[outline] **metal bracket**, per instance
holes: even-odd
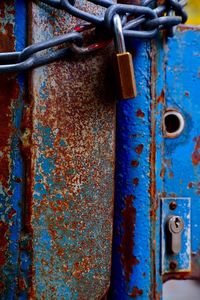
[[[161,198],[161,257],[162,255],[161,271],[162,275],[175,272],[175,273],[184,272],[190,272],[191,268],[191,219],[191,198]],[[176,234],[173,233],[170,228],[172,224],[170,223],[177,218],[181,219],[184,225],[181,234],[177,239]],[[178,251],[173,250],[174,241],[176,238],[180,244],[178,247]]]

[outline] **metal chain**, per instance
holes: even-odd
[[[119,14],[122,20],[123,30],[124,36],[129,38],[152,39],[161,30],[168,29],[171,36],[175,26],[181,23],[185,23],[187,19],[187,15],[183,9],[187,2],[186,0],[165,0],[163,4],[155,7],[155,0],[143,0],[142,5],[121,4],[117,4],[111,0],[87,0],[105,8],[104,15],[98,16],[91,13],[80,10],[71,1],[73,0],[39,0],[42,2],[55,8],[64,10],[70,14],[89,23],[89,24],[77,27],[70,33],[53,38],[47,41],[37,43],[26,48],[21,52],[14,52],[0,53],[0,73],[9,72],[20,72],[46,64],[70,55],[74,52],[81,54],[84,53],[88,53],[104,47],[109,43],[114,34],[113,29],[113,18],[115,14]],[[85,47],[83,47],[84,37],[84,31],[92,28],[101,28],[101,31],[110,33],[105,38],[105,40]],[[62,49],[52,50],[48,50],[53,47],[61,45],[65,45]],[[46,52],[38,55],[39,51],[47,50]]]

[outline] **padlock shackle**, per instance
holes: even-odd
[[[122,23],[119,15],[117,14],[115,14],[113,18],[114,31],[115,35],[115,47],[117,52],[120,53],[126,52],[126,50],[124,38],[122,26]]]

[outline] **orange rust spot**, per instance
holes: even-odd
[[[169,172],[169,178],[173,178],[174,177],[174,173],[173,172]]]
[[[194,166],[197,166],[200,162],[200,151],[199,153],[200,147],[200,135],[199,137],[194,139],[194,142],[196,142],[195,149],[192,155],[192,161]]]
[[[7,193],[8,196],[12,196],[13,194],[14,193],[10,190],[8,190]]]
[[[19,290],[26,290],[27,286],[26,287],[26,283],[23,277],[19,277],[18,282],[18,286]]]
[[[5,222],[0,221],[0,267],[3,267],[4,263],[5,265],[6,259],[6,252],[8,248],[8,238],[9,228],[8,224],[3,223]]]
[[[51,235],[53,240],[56,240],[58,234],[56,229],[50,228],[49,227],[49,231]]]
[[[188,185],[189,190],[190,189],[193,188],[193,183],[191,181]]]
[[[50,287],[50,288],[53,293],[57,291],[57,289],[53,286]]]
[[[157,104],[160,103],[164,104],[165,102],[165,93],[163,89],[161,93],[157,98],[156,101]]]
[[[22,181],[22,179],[18,177],[16,178],[15,179],[16,184],[17,183],[21,183]]]
[[[150,217],[154,219],[155,221],[156,215],[156,210],[155,209],[151,209],[150,212]]]
[[[163,164],[162,167],[160,174],[160,177],[163,179],[165,175],[166,171],[165,166]]]
[[[65,253],[64,249],[60,248],[57,250],[57,253],[59,257],[63,257],[65,254]]]
[[[2,282],[0,282],[0,290],[2,293],[5,287],[5,284]]]
[[[136,113],[137,117],[141,117],[142,119],[145,115],[144,112],[140,109],[138,109]]]
[[[139,289],[136,287],[134,287],[130,296],[133,298],[137,298],[135,297],[143,295],[143,290]]]
[[[143,144],[139,144],[135,149],[135,151],[137,154],[141,154],[143,150],[144,146]]]
[[[140,163],[136,160],[133,160],[131,163],[131,164],[133,167],[137,167],[139,164]]]
[[[155,168],[156,156],[156,139],[155,141],[156,133],[156,118],[155,120],[156,103],[153,101],[151,101],[151,136],[150,155],[149,159],[151,168],[150,169],[150,176],[151,180],[150,181],[149,192],[151,199],[151,204],[152,222],[156,222],[156,212],[158,205],[158,203],[156,195],[156,172]],[[156,94],[156,90],[157,68],[157,48],[155,42],[152,42],[152,50],[150,55],[151,57],[151,83],[150,87],[151,99],[156,99],[157,95]],[[152,299],[156,299],[156,266],[155,268],[156,262],[155,252],[156,251],[152,250],[151,259],[152,263],[152,267],[151,290],[151,297]],[[155,238],[156,233],[155,232],[155,227],[153,223],[152,226],[152,240],[156,239]],[[164,99],[164,90],[162,90],[161,94],[161,98],[158,97],[157,102],[159,101],[163,101]],[[157,247],[154,245],[152,245],[152,248]]]
[[[135,178],[133,179],[133,183],[136,187],[139,183],[139,179],[138,178]]]
[[[123,235],[122,237],[120,249],[121,257],[122,264],[124,268],[125,278],[127,282],[128,280],[129,282],[132,271],[133,266],[139,263],[138,259],[133,255],[134,241],[134,230],[136,214],[136,210],[133,206],[133,200],[136,198],[132,195],[125,197],[125,207],[123,211],[122,210],[123,222],[122,226],[123,228]]]
[[[68,272],[69,270],[68,265],[63,265],[63,270],[64,272]]]
[[[85,273],[90,271],[90,264],[91,258],[89,255],[87,258],[87,256],[83,258],[82,261],[74,263],[74,267],[73,276],[78,279],[80,279],[83,275]]]
[[[12,219],[15,214],[16,216],[16,212],[12,207],[8,214],[8,218],[11,219]]]

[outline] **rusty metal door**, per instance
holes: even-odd
[[[117,141],[116,164],[116,186],[113,265],[111,299],[163,299],[163,283],[171,279],[190,279],[199,281],[200,270],[199,257],[200,239],[199,225],[200,201],[199,197],[200,127],[200,114],[199,91],[200,78],[199,74],[200,66],[200,37],[199,26],[189,25],[197,22],[196,16],[186,25],[181,25],[173,38],[163,36],[151,42],[142,43],[138,42],[131,46],[135,55],[134,64],[136,71],[136,79],[138,90],[138,95],[134,101],[119,102],[117,106]],[[181,234],[180,249],[173,249],[168,231],[169,221],[172,216],[183,218],[184,228]],[[189,6],[189,12],[199,10],[199,3],[190,1]],[[176,289],[173,289],[174,299],[183,299],[178,293]],[[184,299],[191,298],[189,289]],[[197,294],[195,300],[199,299],[199,294]]]
[[[135,99],[116,101],[110,61],[113,50],[112,44],[94,55],[74,56],[19,74],[0,74],[0,185],[0,299],[106,299],[122,300],[129,299],[162,299],[163,282],[172,278],[199,279],[199,210],[199,163],[200,137],[199,77],[200,63],[199,28],[187,25],[179,27],[174,37],[170,38],[162,34],[152,41],[138,40],[129,41],[127,45],[133,56],[138,93]],[[0,52],[21,51],[26,45],[49,39],[62,33],[69,32],[76,26],[82,23],[67,13],[37,1],[9,0],[0,2]],[[181,237],[181,246],[177,253],[168,252],[169,243],[165,228],[172,215],[183,218],[184,228]],[[103,9],[90,3],[79,1],[78,6],[99,15]],[[115,193],[115,210],[114,205],[114,189]]]

